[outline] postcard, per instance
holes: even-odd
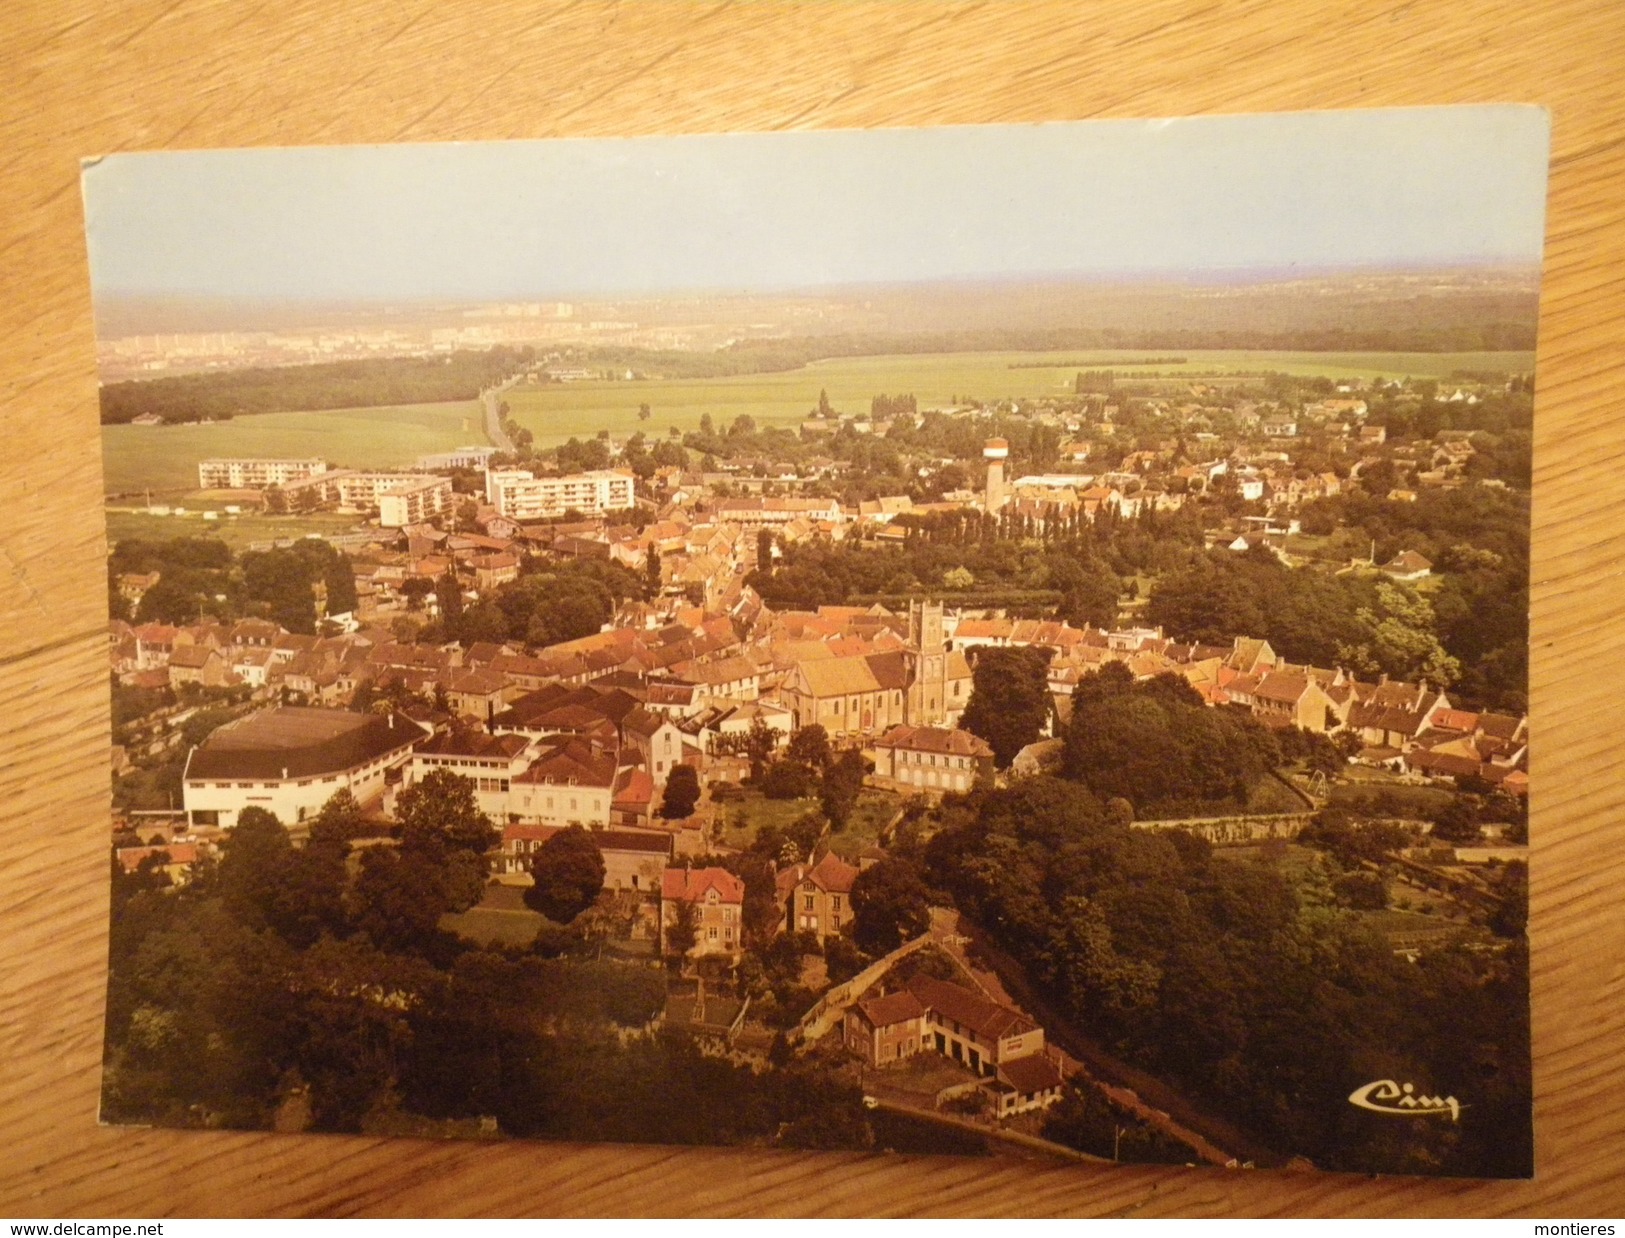
[[[1021,126],[108,155],[83,169],[104,439],[113,742],[112,905],[102,1116],[108,1124],[993,1155],[1486,1177],[1532,1174],[1527,921],[1528,623],[1532,412],[1549,120],[1541,109],[1501,106]]]

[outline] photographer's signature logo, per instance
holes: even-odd
[[[1455,1097],[1416,1095],[1413,1084],[1407,1083],[1401,1085],[1389,1078],[1362,1085],[1348,1096],[1349,1102],[1358,1107],[1384,1115],[1406,1117],[1448,1115],[1453,1122],[1459,1121],[1461,1106]]]

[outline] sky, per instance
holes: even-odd
[[[952,279],[1096,278],[1267,269],[1539,262],[1550,123],[1538,107],[1492,106],[1305,113],[1175,120],[518,142],[131,153],[85,161],[83,180],[93,287],[98,295],[177,295],[324,300],[457,299],[583,299],[692,291],[759,292]]]

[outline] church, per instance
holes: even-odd
[[[904,649],[798,662],[779,692],[785,706],[791,710],[795,728],[820,724],[833,739],[850,739],[879,733],[898,725],[955,727],[971,694],[971,670],[963,653],[947,648],[942,604],[917,600],[909,605],[907,640]]]

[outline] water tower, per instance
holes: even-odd
[[[983,454],[987,464],[985,507],[988,512],[995,512],[1004,505],[1007,498],[1004,475],[1004,463],[1009,454],[1008,442],[1001,438],[993,438],[986,441]]]

